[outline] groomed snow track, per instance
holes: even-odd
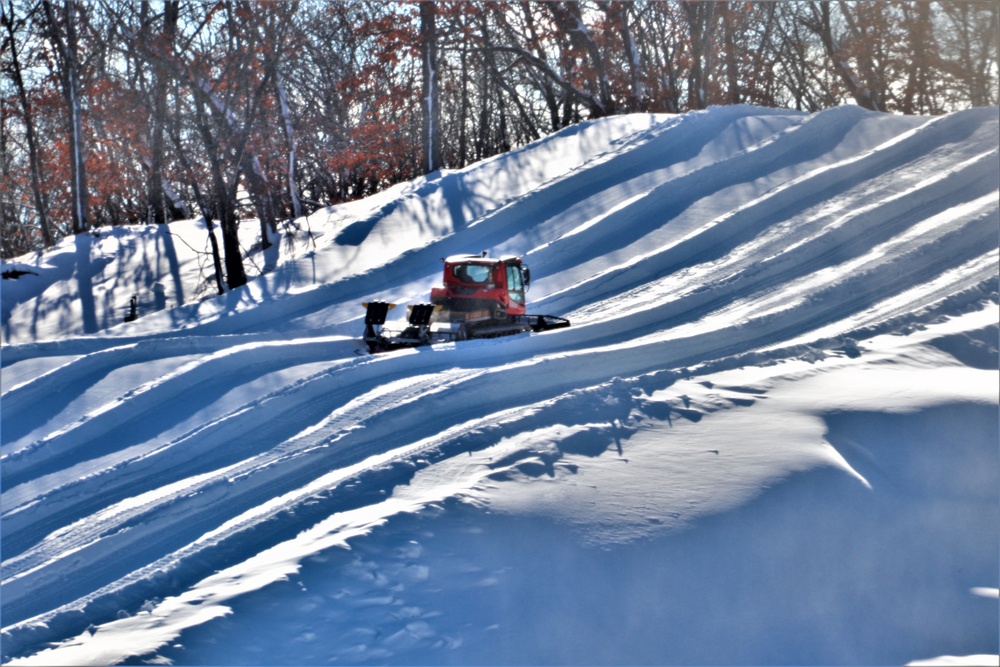
[[[682,116],[633,118],[632,131],[569,170],[473,202],[431,237],[369,271],[200,320],[185,330],[114,329],[101,334],[5,345],[3,352],[2,436],[3,662],[85,631],[89,624],[183,592],[200,580],[261,553],[338,512],[377,506],[418,470],[526,431],[559,424],[613,423],[642,378],[669,378],[796,358],[818,350],[850,350],[854,342],[877,334],[901,332],[997,302],[1000,158],[997,109],[972,110],[936,118],[877,115],[849,106],[811,115],[745,107],[726,107]],[[483,249],[524,254],[536,277],[530,297],[534,310],[565,314],[574,324],[565,330],[359,357],[359,301],[377,289],[397,301],[424,293],[445,255]],[[475,166],[445,175],[364,220],[368,233],[354,251],[372,257],[386,241],[378,225],[400,224],[421,202],[475,188]],[[603,131],[600,120],[507,155],[509,169],[527,169],[533,152]],[[478,168],[503,170],[501,157]]]

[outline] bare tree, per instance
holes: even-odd
[[[259,247],[268,245],[277,218],[368,195],[437,168],[489,157],[584,119],[622,112],[680,112],[713,104],[740,103],[815,111],[846,102],[881,111],[933,114],[998,103],[1000,7],[994,0],[817,0],[789,3],[675,0],[590,0],[549,2],[470,0],[391,3],[380,0],[329,3],[294,0],[138,0],[0,0],[3,212],[4,256],[95,225],[170,221],[197,202],[222,233],[229,284],[241,284],[238,219],[255,215],[261,224]]]
[[[942,41],[944,46],[940,66],[954,82],[956,87],[950,94],[954,102],[965,101],[974,106],[992,106],[998,103],[997,73],[998,69],[998,42],[1000,38],[1000,7],[994,2],[965,2],[957,0],[941,0],[940,5],[946,18],[946,25],[942,29]]]
[[[641,15],[642,19],[636,25],[637,42],[644,60],[649,63],[650,74],[647,78],[646,88],[649,99],[648,109],[673,113],[679,112],[682,107],[681,99],[684,73],[680,64],[681,56],[686,44],[686,31],[681,28],[681,19],[676,5],[665,3],[651,3]]]
[[[904,4],[901,9],[904,14],[907,30],[909,59],[906,69],[906,83],[901,95],[899,109],[903,114],[926,113],[933,113],[935,108],[931,81],[933,76],[932,63],[939,58],[938,47],[933,35],[933,26],[931,22],[931,8],[929,2],[918,2],[910,4]]]
[[[41,0],[45,18],[45,31],[53,47],[67,116],[66,121],[68,144],[68,158],[71,176],[71,213],[74,233],[79,234],[89,229],[89,197],[86,174],[86,152],[82,124],[82,101],[79,49],[77,30],[77,15],[80,10],[76,0],[64,0],[60,13],[49,0]]]
[[[870,79],[866,81],[851,63],[852,56],[848,48],[846,36],[835,30],[831,17],[831,2],[810,2],[809,7],[810,14],[804,20],[805,25],[818,36],[835,72],[849,93],[858,105],[867,109],[878,111],[885,111],[885,101],[881,91],[875,90],[869,85]],[[863,34],[851,17],[851,11],[841,2],[839,6],[855,38],[855,43],[862,43]],[[872,71],[868,60],[862,57],[861,61],[866,69]]]
[[[152,109],[152,118],[150,143],[151,151],[147,196],[149,209],[148,221],[161,224],[167,222],[168,218],[163,178],[164,162],[164,137],[167,120],[167,94],[170,81],[169,73],[161,59],[153,62],[154,78]],[[172,55],[180,9],[179,0],[164,0],[163,23],[161,35],[161,47],[166,54]]]
[[[34,113],[31,100],[26,90],[18,49],[13,0],[8,0],[7,6],[0,5],[0,21],[6,30],[3,51],[9,54],[9,60],[5,65],[4,70],[14,82],[19,103],[27,147],[31,189],[37,217],[37,222],[44,246],[51,246],[54,240],[48,219],[48,197],[42,186],[43,179],[40,152],[35,127]],[[16,22],[23,25],[24,19]]]
[[[681,5],[688,23],[690,37],[691,65],[688,74],[689,107],[693,109],[705,109],[708,104],[708,76],[711,69],[711,58],[714,47],[713,43],[717,22],[718,8],[716,2],[702,2],[691,0],[682,0]]]
[[[645,110],[647,105],[647,96],[643,76],[644,68],[639,49],[632,31],[630,13],[634,3],[615,0],[608,4],[609,15],[618,25],[621,36],[625,59],[628,66],[630,85],[630,90],[628,110],[633,112]]]
[[[589,92],[582,99],[588,106],[592,118],[608,115],[615,113],[615,105],[612,97],[608,70],[604,56],[591,30],[584,20],[579,2],[551,2],[546,5],[550,10],[557,24],[567,37],[575,51],[586,56],[587,64],[584,72]]]

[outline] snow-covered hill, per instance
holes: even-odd
[[[974,664],[1000,654],[1000,453],[998,433],[998,268],[1000,205],[997,109],[973,110],[936,118],[890,116],[844,107],[814,114],[727,106],[681,116],[626,116],[587,123],[464,170],[442,173],[287,225],[268,251],[245,239],[256,277],[247,287],[213,299],[202,225],[103,230],[3,267],[31,271],[2,285],[2,653],[4,663],[54,665],[147,662],[189,664],[897,664],[952,655]],[[441,256],[484,250],[523,256],[533,273],[530,311],[568,316],[571,329],[370,356],[359,353],[363,300],[421,301],[439,279]],[[121,324],[133,293],[142,317]]]

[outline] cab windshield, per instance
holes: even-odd
[[[459,280],[466,283],[485,283],[490,279],[492,272],[492,267],[488,265],[474,264],[458,264],[453,267],[453,275]]]

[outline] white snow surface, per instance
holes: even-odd
[[[998,333],[1000,206],[997,108],[930,118],[874,114],[849,105],[814,114],[736,106],[676,116],[633,115],[588,122],[463,170],[447,171],[283,225],[264,252],[253,220],[242,224],[252,280],[243,288],[213,298],[204,223],[100,230],[3,266],[30,272],[2,282],[2,661],[14,665],[201,664],[997,664],[1000,615],[1000,480]],[[528,311],[569,317],[571,329],[370,355],[361,351],[362,301],[420,302],[440,279],[441,256],[480,251],[523,256],[533,275]],[[134,293],[140,318],[121,322]]]

